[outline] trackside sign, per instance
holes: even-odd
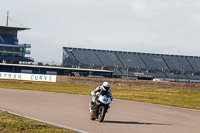
[[[0,72],[0,79],[10,79],[23,80],[38,81],[54,82],[56,82],[56,75],[48,75],[34,74],[30,74],[16,73],[12,73]]]

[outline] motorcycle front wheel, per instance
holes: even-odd
[[[103,122],[105,115],[105,114],[107,110],[106,106],[100,106],[99,109],[98,118],[99,122]]]

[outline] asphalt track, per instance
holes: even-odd
[[[127,101],[114,99],[112,103],[109,111],[106,115],[105,120],[102,124],[97,121],[91,121],[89,117],[88,104],[91,98],[90,96],[77,95],[71,94],[58,93],[46,92],[23,90],[11,89],[4,89],[0,88],[0,109],[10,111],[21,115],[26,116],[40,120],[65,126],[73,129],[77,129],[81,132],[98,133],[160,133],[200,133],[200,111],[159,105],[142,103],[140,102]]]

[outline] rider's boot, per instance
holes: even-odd
[[[110,108],[110,105],[108,105],[108,109]],[[106,113],[108,113],[108,110],[107,111]]]
[[[94,104],[95,103],[91,102],[89,104],[89,110],[92,115],[93,112],[93,108]]]

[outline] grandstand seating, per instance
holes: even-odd
[[[123,52],[124,53],[119,52],[121,53],[116,53],[116,54],[120,59],[122,63],[123,63],[125,67],[130,68],[135,68],[146,69],[148,68],[144,62],[138,54],[129,53]]]
[[[151,69],[164,70],[169,70],[168,66],[167,65],[161,56],[151,55],[141,55],[142,59],[146,62],[147,66]]]
[[[90,64],[94,64],[98,66],[102,66],[103,64],[97,56],[94,51],[83,51],[83,54],[86,58],[87,56],[87,58],[90,63]]]
[[[64,59],[66,59],[65,61],[67,60],[68,61],[66,64],[66,65],[72,66],[72,65],[78,65],[79,63],[71,52],[71,51],[67,50],[66,48],[64,48],[64,56],[63,57],[64,57]],[[66,56],[67,56],[67,57]],[[65,58],[66,57],[66,58]]]
[[[11,35],[4,34],[0,34],[0,35],[4,42],[4,44],[11,44],[15,45],[18,41],[17,38]],[[0,40],[1,40],[1,39],[0,38]],[[3,42],[2,41],[2,43],[3,43]]]
[[[179,70],[184,71],[194,71],[193,69],[185,57],[178,57],[174,56],[176,57],[163,56],[164,59],[168,65],[171,71],[178,71],[176,70],[181,71]]]
[[[0,56],[0,60],[4,60],[17,61],[33,61],[33,59],[24,57],[10,57]]]
[[[197,80],[200,79],[200,75],[196,74],[186,74],[188,78],[189,79],[193,80]]]
[[[0,44],[3,44],[3,41],[0,35]]]
[[[110,52],[98,51],[96,53],[99,58],[103,63],[106,67],[107,66],[122,67],[123,66],[121,62],[115,54],[116,53],[111,52],[113,53]]]
[[[77,60],[80,64],[90,64],[90,63],[87,57],[85,56],[83,51],[73,50],[72,53]]]
[[[190,63],[193,68],[194,68],[195,72],[200,72],[200,59],[198,58],[190,58],[188,57],[187,59]]]
[[[128,52],[117,51],[103,50],[89,49],[75,48],[63,47],[64,52],[63,65],[66,66],[71,67],[75,65],[80,67],[87,68],[93,63],[93,68],[109,70],[113,71],[115,75],[138,77],[151,77],[158,78],[175,79],[194,79],[192,80],[200,79],[200,57],[186,56],[171,55],[157,54],[142,53]]]

